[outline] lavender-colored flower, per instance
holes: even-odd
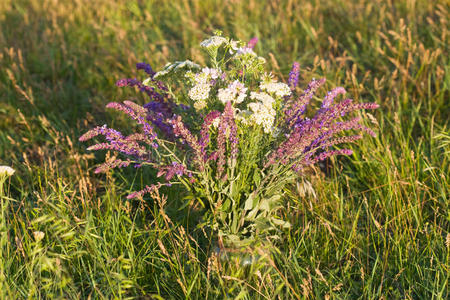
[[[116,81],[116,86],[121,87],[127,86],[128,84],[128,79],[120,79]]]
[[[288,85],[289,86],[291,90],[295,90],[298,84],[300,69],[300,65],[298,62],[294,62],[292,66],[292,68],[289,74]]]
[[[103,135],[106,139],[107,141],[112,142],[123,139],[123,135],[118,131],[110,128],[107,128],[106,124],[102,126],[98,126],[90,130],[84,134],[78,140],[83,142],[91,139],[99,135]]]
[[[361,135],[353,135],[351,136],[347,136],[331,139],[330,139],[325,142],[321,144],[322,149],[324,149],[331,146],[340,144],[353,142],[357,140],[362,139],[363,136]]]
[[[142,92],[146,93],[150,98],[155,100],[158,101],[164,101],[164,95],[163,95],[156,91],[154,87],[148,86],[140,86],[139,89]]]
[[[144,107],[133,102],[128,100],[124,100],[126,101],[123,101],[123,104],[127,106],[133,110],[141,117],[145,117],[147,112],[147,111]]]
[[[213,161],[217,161],[218,157],[218,153],[219,152],[215,151],[211,153],[207,158],[206,162]]]
[[[145,63],[143,62],[139,62],[141,63],[137,63],[136,66],[137,70],[143,70],[148,74],[151,76],[153,76],[155,73],[151,67],[150,64]]]
[[[120,87],[129,86],[131,87],[136,86],[140,86],[143,84],[135,78],[126,78],[124,79],[119,79],[116,83],[117,86]]]
[[[195,152],[194,161],[198,164],[200,169],[204,168],[203,167],[203,157],[205,157],[205,154],[196,136],[193,135],[185,125],[182,120],[181,116],[176,116],[170,121],[173,127],[173,131],[176,136],[181,138],[181,141],[187,143]]]
[[[228,138],[230,142],[231,146],[231,158],[234,159],[237,157],[238,151],[238,143],[239,143],[237,135],[237,127],[236,122],[234,116],[234,110],[231,104],[231,102],[228,102],[225,106],[223,114],[223,122],[226,123],[229,130],[229,136]]]
[[[224,170],[224,166],[226,161],[225,159],[226,147],[226,135],[227,125],[223,120],[223,115],[220,120],[217,137],[216,139],[217,141],[217,160],[216,179],[220,179]]]
[[[236,159],[238,152],[237,126],[235,122],[234,115],[234,110],[231,104],[231,102],[227,102],[226,104],[219,123],[217,138],[217,158],[218,156],[217,165],[216,178],[221,178],[224,170],[224,166],[226,161],[225,157],[226,151],[226,143],[228,139],[230,143],[230,156],[232,160]]]
[[[374,103],[370,103],[354,104],[352,99],[345,99],[339,103],[333,104],[334,98],[339,94],[345,94],[344,88],[337,88],[328,93],[323,102],[322,106],[313,118],[303,118],[302,115],[313,94],[322,83],[323,85],[323,80],[317,81],[313,80],[309,85],[307,90],[300,96],[296,103],[292,104],[290,109],[285,111],[289,122],[286,127],[286,138],[270,156],[267,165],[278,163],[285,164],[293,163],[293,170],[300,170],[303,166],[311,164],[330,156],[340,154],[348,154],[350,150],[336,150],[326,151],[317,155],[320,149],[326,149],[331,146],[343,143],[347,143],[360,139],[360,135],[344,137],[335,137],[338,133],[348,130],[355,129],[363,131],[372,135],[376,134],[372,130],[359,123],[360,118],[355,118],[348,121],[336,121],[349,112],[361,109],[374,109],[379,106]]]
[[[219,111],[212,111],[206,115],[203,122],[201,131],[200,132],[200,143],[202,150],[203,153],[205,153],[205,150],[210,140],[209,132],[209,128],[217,118],[219,118],[221,114]],[[203,158],[206,159],[206,157]]]
[[[100,165],[95,169],[95,173],[104,173],[111,169],[119,167],[120,168],[126,167],[130,165],[132,162],[131,160],[127,159],[128,160],[124,160],[118,159],[117,158],[110,161],[108,161]]]
[[[165,180],[169,181],[176,175],[181,176],[185,174],[187,174],[187,170],[185,166],[184,165],[177,162],[172,162],[172,164],[168,166],[164,166],[160,167],[156,177],[159,177],[165,174]]]
[[[139,198],[148,193],[152,194],[156,192],[163,186],[170,186],[170,183],[162,184],[164,183],[156,183],[158,184],[153,184],[149,186],[147,185],[144,189],[132,193],[127,196],[127,199]]]
[[[346,93],[345,89],[341,87],[338,87],[332,90],[333,91],[328,92],[327,96],[325,97],[322,103],[322,108],[328,108],[332,103],[335,97],[339,94],[344,94]]]
[[[256,45],[258,41],[258,38],[257,37],[253,37],[252,40],[251,38],[247,45],[248,48],[253,49]]]
[[[101,143],[93,145],[87,148],[87,150],[111,150],[120,152],[126,155],[132,156],[138,158],[144,157],[147,153],[147,150],[142,146],[136,143],[128,143],[121,141],[120,142],[114,143]]]
[[[147,121],[145,117],[141,112],[142,111],[137,112],[127,105],[115,102],[111,102],[106,105],[107,108],[111,108],[124,112],[128,115],[140,125],[143,127],[143,130],[145,134],[146,134],[153,139],[156,138],[156,134],[154,132],[153,128]]]
[[[146,93],[152,99],[158,101],[163,101],[165,96],[165,92],[167,91],[167,88],[162,82],[154,80],[151,76],[148,81],[150,82],[160,90],[158,91],[154,88],[156,87],[145,85],[140,81],[135,78],[132,78],[120,79],[116,82],[116,86],[121,87],[126,87],[124,86],[132,87],[136,87],[142,92]],[[161,91],[162,93],[159,92]]]
[[[139,142],[143,142],[152,145],[152,140],[150,136],[143,134],[133,134],[129,136],[125,137],[119,132],[113,129],[108,128],[104,125],[95,128],[82,135],[79,139],[81,141],[86,141],[100,135],[104,136],[107,142],[108,143],[99,143],[88,147],[88,150],[113,150],[136,158],[142,160],[148,160],[148,152],[145,147],[139,144]]]
[[[314,94],[319,87],[325,83],[325,79],[318,79],[320,80],[313,79],[308,85],[307,89],[299,96],[297,100],[292,103],[289,103],[285,112],[286,121],[289,127],[293,127],[295,123],[299,122],[303,114],[306,110],[306,106],[308,105]]]
[[[127,142],[141,142],[146,144],[154,148],[158,148],[158,144],[154,142],[154,140],[147,135],[142,133],[133,133],[125,138],[124,140]]]
[[[307,162],[309,165],[322,161],[332,156],[339,155],[352,155],[353,153],[354,152],[350,149],[341,149],[339,150],[334,150],[323,152],[318,155],[313,159],[312,160]]]
[[[144,105],[147,112],[147,120],[152,122],[152,124],[159,128],[166,138],[170,140],[174,138],[172,125],[167,122],[167,120],[171,120],[174,115],[173,110],[175,107],[174,103],[168,102],[152,101]]]

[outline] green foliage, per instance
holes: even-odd
[[[448,125],[449,100],[448,11],[447,1],[334,1],[320,0],[271,2],[261,6],[261,1],[180,1],[94,1],[6,0],[0,3],[0,165],[11,165],[16,171],[1,194],[0,247],[0,299],[27,298],[167,298],[322,299],[447,299],[449,294],[449,255],[450,247]],[[292,226],[284,243],[264,258],[266,263],[244,266],[237,260],[222,261],[204,234],[191,228],[199,216],[196,206],[179,211],[177,190],[168,192],[168,200],[129,201],[124,198],[130,191],[138,189],[154,175],[147,171],[134,175],[129,171],[113,171],[105,175],[94,175],[90,168],[104,159],[85,152],[84,146],[74,142],[79,135],[95,124],[94,117],[114,126],[132,125],[116,114],[104,114],[104,103],[128,98],[144,104],[146,100],[130,92],[113,87],[115,79],[127,76],[137,61],[147,61],[159,69],[167,62],[183,56],[201,62],[197,46],[209,28],[220,28],[244,40],[261,37],[256,49],[281,79],[288,72],[292,61],[299,60],[303,72],[300,86],[304,87],[311,77],[327,77],[329,83],[344,86],[357,102],[364,100],[380,103],[382,107],[375,115],[378,137],[356,145],[351,159],[331,161],[286,192],[291,200],[286,206],[286,217]],[[249,256],[265,255],[265,249],[253,249]]]

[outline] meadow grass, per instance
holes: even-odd
[[[214,0],[173,1],[50,0],[2,0],[0,4],[0,165],[9,165],[17,170],[1,196],[0,245],[0,299],[66,298],[71,299],[149,298],[326,299],[449,299],[450,218],[449,201],[450,107],[449,20],[450,10],[447,1],[318,0],[300,1]],[[326,89],[342,85],[357,102],[368,101],[379,103],[381,108],[367,118],[377,130],[378,137],[366,139],[352,146],[354,153],[350,158],[330,160],[326,170],[315,169],[292,189],[286,203],[285,217],[293,224],[263,263],[248,267],[223,263],[214,253],[206,235],[195,230],[195,208],[181,210],[178,191],[168,191],[155,199],[127,200],[125,195],[155,178],[148,170],[112,171],[105,175],[94,174],[93,168],[103,157],[87,152],[77,137],[97,124],[130,125],[123,117],[104,108],[106,102],[134,99],[142,104],[147,100],[133,91],[116,88],[114,82],[119,78],[135,76],[134,64],[144,60],[157,69],[169,61],[185,58],[204,62],[198,44],[214,28],[246,41],[255,36],[261,38],[255,50],[267,59],[269,68],[281,79],[286,79],[293,60],[301,62],[301,88],[313,77],[327,77]]]

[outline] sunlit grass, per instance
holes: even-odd
[[[0,0],[0,164],[13,166],[17,171],[2,198],[0,249],[0,298],[124,298],[128,297],[199,298],[326,298],[448,299],[450,230],[449,201],[449,114],[450,110],[449,9],[446,1],[318,1],[214,1]],[[92,173],[97,158],[77,142],[79,135],[94,125],[125,123],[123,118],[103,108],[111,100],[137,99],[141,104],[147,100],[133,92],[114,87],[115,79],[135,76],[134,63],[147,60],[156,70],[167,62],[183,57],[202,62],[198,43],[205,37],[204,33],[218,28],[245,41],[256,35],[261,39],[255,50],[267,59],[269,69],[285,80],[293,60],[301,62],[301,88],[313,77],[327,76],[327,89],[342,85],[357,102],[372,101],[382,105],[372,118],[379,137],[358,142],[350,159],[332,160],[326,173],[316,170],[290,191],[286,204],[286,216],[294,225],[264,264],[247,269],[220,261],[204,234],[194,229],[195,209],[178,211],[177,191],[170,192],[164,205],[164,198],[130,202],[125,196],[153,178],[151,172],[128,170],[101,175]],[[44,232],[43,240],[36,239],[34,232]]]

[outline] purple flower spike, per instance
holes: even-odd
[[[143,70],[148,74],[153,77],[153,76],[155,73],[149,64],[142,62],[138,63],[136,65],[137,70]]]
[[[121,87],[127,86],[128,84],[128,79],[120,79],[116,81],[116,86]]]
[[[231,158],[234,159],[237,157],[238,151],[238,149],[237,126],[234,117],[234,110],[231,104],[231,102],[228,102],[225,106],[225,107],[223,115],[223,119],[226,123],[229,129],[229,140],[231,144]]]
[[[104,173],[111,169],[116,168],[116,167],[123,168],[128,166],[132,163],[131,162],[129,159],[125,161],[120,159],[114,159],[114,160],[106,162],[100,165],[95,169],[95,173]]]
[[[308,165],[316,163],[320,161],[322,161],[332,156],[339,155],[352,155],[353,153],[354,152],[350,149],[343,149],[339,150],[333,150],[321,153],[313,159],[307,162],[305,165]]]
[[[162,82],[156,81],[155,80],[151,78],[151,81],[153,85],[157,87],[161,92],[161,93],[156,90],[155,88],[156,87],[143,85],[143,83],[135,78],[127,78],[123,79],[120,79],[116,82],[116,86],[120,87],[124,87],[126,86],[131,87],[135,87],[135,86],[142,92],[146,93],[152,99],[158,101],[164,101],[164,98],[166,94],[167,88]],[[148,70],[148,68],[144,66],[142,68],[146,70]]]
[[[172,119],[174,115],[173,113],[173,109],[176,105],[169,102],[152,101],[144,105],[144,107],[147,111],[147,120],[151,121],[153,125],[159,128],[165,136],[167,138],[170,140],[173,140],[173,130],[172,125],[167,122],[168,119]]]
[[[187,171],[185,166],[179,163],[175,162],[174,161],[171,165],[167,166],[160,167],[158,174],[157,172],[157,177],[159,177],[163,175],[165,175],[165,180],[169,181],[176,175],[181,176],[188,172]]]
[[[118,140],[123,139],[123,136],[119,131],[109,128],[108,129],[106,125],[102,126],[99,126],[95,128],[90,130],[84,134],[78,140],[83,142],[91,139],[95,137],[95,136],[102,135],[106,138],[107,141],[112,142]]]
[[[142,85],[140,81],[139,81],[135,78],[127,78],[123,79],[119,79],[116,83],[116,86],[120,87],[131,86],[136,86],[140,87]]]
[[[221,177],[224,170],[225,161],[226,145],[226,135],[227,125],[224,121],[223,114],[222,116],[219,125],[217,137],[217,163],[216,178],[218,179]]]
[[[247,48],[253,49],[257,43],[258,42],[258,38],[257,37],[253,37],[252,40],[251,38],[247,45]]]
[[[292,66],[292,68],[289,74],[288,84],[291,90],[295,90],[298,84],[300,69],[300,65],[298,62],[294,62]]]
[[[209,132],[209,128],[214,121],[216,119],[220,117],[221,113],[218,111],[212,111],[205,116],[200,133],[200,144],[202,148],[202,152],[204,152],[206,148],[206,147],[209,143],[210,139]],[[205,155],[204,160],[206,160],[207,159]]]
[[[174,135],[181,138],[181,143],[187,143],[195,152],[195,159],[201,170],[203,167],[203,158],[205,155],[204,151],[198,141],[197,137],[193,135],[185,125],[182,120],[181,116],[175,116],[171,121],[173,128]]]
[[[143,190],[135,192],[132,193],[127,196],[127,199],[139,198],[148,193],[152,194],[153,193],[157,192],[162,186],[167,186],[171,185],[169,183],[165,184],[157,183],[158,184],[153,184],[149,186],[147,185]]]
[[[300,95],[296,101],[287,106],[289,108],[285,112],[286,119],[290,127],[297,123],[300,119],[305,111],[307,106],[312,98],[317,89],[325,83],[325,78],[318,80],[314,79],[309,83],[307,88],[304,93]]]
[[[332,90],[333,91],[328,92],[327,96],[325,97],[322,103],[322,108],[329,108],[335,98],[338,94],[340,94],[344,95],[346,92],[346,90],[342,87],[338,87]]]
[[[156,136],[153,130],[153,127],[149,124],[145,118],[146,117],[139,112],[137,112],[128,106],[127,105],[115,102],[111,102],[106,105],[107,108],[112,108],[123,112],[127,114],[128,115],[140,125],[143,127],[143,130],[145,134],[152,138],[155,138]]]
[[[232,106],[230,100],[225,106],[224,111],[222,114],[219,125],[217,137],[217,169],[216,178],[221,178],[224,170],[224,166],[226,161],[226,145],[228,139],[230,143],[230,149],[231,159],[236,159],[238,152],[237,126],[235,122],[234,115],[234,110]]]

